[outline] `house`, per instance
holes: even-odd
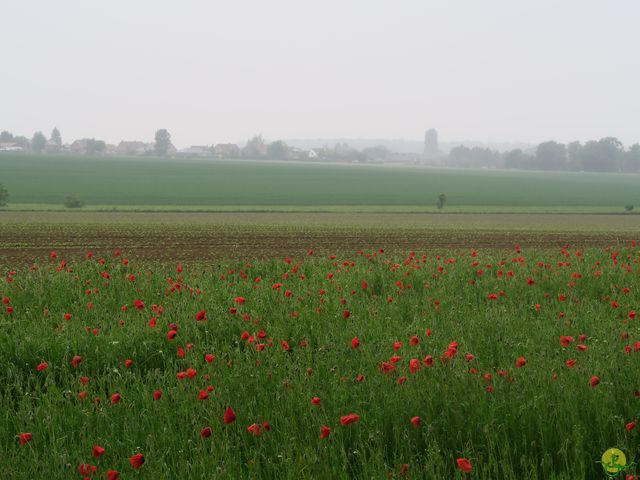
[[[59,153],[61,149],[61,146],[57,143],[49,139],[46,143],[45,148],[45,152],[49,154],[52,153]]]
[[[240,156],[241,152],[239,146],[235,144],[228,143],[226,144],[218,144],[214,146],[215,151],[215,155],[220,158],[236,158]]]
[[[147,153],[149,144],[139,141],[121,141],[116,149],[118,155],[142,155]]]
[[[207,146],[190,146],[192,147],[177,150],[175,153],[176,156],[181,157],[205,157],[212,156],[212,149]]]
[[[0,152],[20,152],[24,151],[23,147],[20,146],[14,142],[4,142],[0,143]]]
[[[70,153],[79,154],[86,154],[87,152],[87,139],[83,139],[81,140],[75,140],[69,147],[69,151]]]

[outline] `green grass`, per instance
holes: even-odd
[[[640,204],[640,175],[626,174],[552,173],[347,165],[329,165],[237,160],[167,159],[150,158],[38,156],[2,154],[0,158],[0,182],[9,189],[14,209],[44,208],[61,206],[66,195],[74,194],[87,203],[87,209],[254,210],[274,210],[339,211],[350,210],[381,211],[432,211],[439,193],[447,194],[447,211],[516,211],[621,212],[625,204]]]
[[[639,250],[626,245],[610,250],[479,251],[455,250],[390,258],[372,253],[297,258],[217,263],[192,263],[177,273],[175,263],[125,265],[121,257],[73,262],[60,269],[60,257],[11,274],[11,264],[2,268],[13,280],[0,285],[0,296],[10,299],[0,312],[0,477],[5,478],[78,478],[78,464],[97,465],[102,479],[109,468],[121,471],[121,478],[388,478],[398,478],[402,464],[410,465],[409,478],[546,479],[605,478],[596,462],[607,448],[620,447],[637,462],[639,426],[629,432],[624,425],[638,418],[640,355],[632,347],[640,338],[640,327],[627,316],[640,305]],[[410,373],[409,359],[422,359],[432,354],[435,365]],[[255,437],[246,430],[249,425],[268,421],[272,429]],[[393,373],[383,374],[380,365],[394,355],[402,356]],[[147,461],[138,472],[128,464],[130,455],[143,452]],[[455,468],[457,457],[471,460],[474,472],[468,476]],[[445,364],[440,358],[453,340],[460,343],[456,356]],[[340,417],[355,411],[361,418],[356,424],[341,426]],[[231,405],[238,419],[227,426],[223,422],[223,411]],[[32,432],[33,441],[20,448],[16,434]],[[172,342],[166,338],[170,323],[178,324],[178,335]],[[97,460],[92,457],[92,446],[101,444],[107,452]],[[179,380],[175,375],[192,367],[196,378]],[[209,385],[215,388],[206,400],[199,400],[198,392]],[[323,424],[332,427],[329,439],[318,438]],[[559,336],[570,335],[576,340],[563,349]],[[241,338],[245,329],[250,335],[266,334],[254,342]],[[193,318],[201,308],[207,311],[206,323]],[[214,430],[210,439],[199,436],[206,425]],[[115,406],[108,399],[117,391],[123,399]],[[84,358],[80,367],[70,365],[75,354]],[[602,380],[595,388],[588,385],[593,374]],[[421,427],[414,428],[409,419],[420,415]],[[159,402],[151,397],[156,388],[164,392]],[[45,360],[49,369],[37,373],[36,366]],[[134,309],[135,299],[144,300],[144,310]],[[207,352],[217,356],[213,364],[204,361]],[[147,325],[151,316],[159,318],[155,329]],[[292,348],[286,353],[279,341],[285,339]],[[350,346],[353,336],[361,340],[360,348]],[[321,406],[310,405],[313,396],[321,397]],[[516,369],[519,355],[529,363]],[[578,360],[572,369],[564,365],[568,359]],[[163,312],[152,311],[152,304],[162,305]],[[420,344],[409,344],[415,334]],[[579,352],[578,342],[589,348]]]

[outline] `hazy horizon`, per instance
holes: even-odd
[[[635,47],[640,37],[634,24],[640,13],[640,4],[625,2],[606,4],[597,1],[475,2],[432,2],[410,1],[392,5],[381,1],[324,2],[320,5],[288,0],[215,3],[192,1],[178,3],[118,0],[104,4],[64,0],[57,2],[12,2],[4,5],[0,42],[4,44],[0,128],[30,137],[38,129],[49,135],[54,126],[59,128],[65,142],[84,137],[98,137],[112,144],[122,140],[152,140],[156,129],[168,128],[176,146],[244,141],[259,132],[269,139],[362,138],[421,140],[426,128],[437,128],[442,142],[463,141],[534,144],[551,139],[565,142],[617,136],[626,146],[640,141],[640,97],[636,93],[640,72]]]

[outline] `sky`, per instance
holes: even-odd
[[[243,141],[260,132],[268,140],[295,138],[384,138],[421,139],[428,128],[437,128],[441,140],[537,143],[551,139],[565,142],[615,136],[628,145],[640,141],[640,28],[640,2],[633,0],[438,0],[323,0],[202,0],[113,0],[106,2],[79,0],[3,1],[0,10],[0,128],[30,137],[38,129],[48,134],[57,125],[65,142],[89,136],[115,143],[123,139],[152,141],[156,129],[168,128],[177,147]]]

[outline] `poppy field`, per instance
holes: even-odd
[[[531,248],[519,245],[489,248],[452,247],[420,251],[374,248],[320,252],[311,250],[259,258],[247,256],[206,261],[144,261],[128,250],[91,250],[67,259],[62,250],[49,251],[33,263],[3,263],[0,290],[0,477],[7,478],[405,478],[552,479],[605,478],[598,460],[612,446],[625,451],[630,463],[637,458],[640,411],[640,335],[636,315],[640,299],[640,246],[632,239],[607,246]],[[636,475],[633,465],[625,474]]]

